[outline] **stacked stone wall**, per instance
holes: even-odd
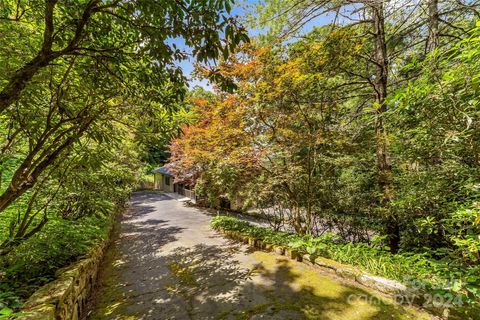
[[[56,272],[56,279],[40,288],[24,303],[19,320],[79,320],[86,307],[93,289],[97,281],[97,279],[103,259],[112,235],[112,230],[109,231],[109,237],[90,250],[87,255],[78,261],[64,268],[60,269]],[[112,221],[110,230],[114,223]]]

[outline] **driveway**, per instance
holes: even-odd
[[[213,231],[209,225],[211,217],[202,211],[170,198],[164,194],[152,192],[135,192],[132,197],[130,208],[123,217],[116,239],[109,250],[101,272],[99,288],[94,296],[94,306],[89,314],[88,319],[291,319],[429,319],[426,315],[412,309],[405,309],[386,298],[338,279],[331,275],[297,262],[273,254],[253,250],[225,239]]]

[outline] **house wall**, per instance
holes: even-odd
[[[162,176],[162,191],[169,192],[174,192],[173,182],[174,178],[169,176],[164,175],[160,175]],[[169,184],[167,184],[167,180],[169,180]]]
[[[157,190],[161,189],[162,185],[162,175],[159,173],[154,173],[154,189],[159,189]]]
[[[155,189],[166,192],[174,192],[173,182],[174,178],[170,176],[164,175],[160,173],[155,173],[154,178]],[[167,184],[167,179],[169,179],[169,184]]]

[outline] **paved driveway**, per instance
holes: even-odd
[[[269,253],[254,251],[225,239],[210,229],[209,224],[211,216],[159,193],[149,192],[137,192],[132,195],[131,207],[123,218],[117,238],[109,250],[100,278],[100,287],[94,298],[95,305],[89,315],[89,319],[291,319],[417,319],[425,317],[412,310],[406,310],[383,297],[378,296],[300,263]]]

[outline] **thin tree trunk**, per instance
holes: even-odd
[[[45,54],[44,52],[40,52],[37,56],[24,66],[15,72],[8,83],[0,93],[0,113],[4,111],[6,108],[19,99],[21,93],[29,82],[38,71],[46,66],[58,56],[55,54]]]
[[[439,43],[439,19],[438,0],[428,0],[428,27],[429,31],[425,49],[426,53],[432,52],[438,47]]]
[[[47,66],[57,58],[76,51],[78,45],[84,34],[84,30],[91,17],[92,13],[97,9],[96,5],[102,0],[89,0],[81,17],[76,22],[76,27],[74,35],[65,48],[59,51],[52,51],[52,47],[54,40],[54,9],[58,0],[46,0],[45,11],[45,25],[42,48],[35,57],[11,76],[6,85],[0,93],[0,114],[13,103],[19,99],[22,92],[33,77],[36,74],[43,68]]]
[[[388,62],[385,31],[384,10],[383,1],[374,2],[371,8],[373,16],[374,38],[374,57],[376,69],[375,82],[374,81],[376,103],[377,107],[376,112],[375,126],[376,140],[376,153],[379,178],[378,183],[382,193],[381,204],[387,215],[387,233],[389,237],[390,248],[392,252],[397,252],[399,248],[400,237],[399,222],[397,217],[391,207],[391,203],[393,196],[393,182],[392,167],[388,147],[389,147],[388,136],[384,121],[384,116],[388,109],[386,103],[388,79]]]
[[[38,71],[48,65],[52,61],[59,56],[59,53],[52,53],[53,36],[54,28],[53,24],[54,14],[54,10],[57,0],[48,0],[45,2],[44,23],[45,21],[44,30],[42,48],[34,58],[21,68],[16,71],[9,80],[7,84],[0,93],[0,114],[14,102],[19,99],[21,93],[29,82]]]
[[[56,161],[63,152],[65,150],[71,146],[77,139],[79,139],[90,126],[94,119],[92,116],[83,123],[77,132],[73,133],[65,139],[65,141],[42,157],[42,160],[33,166],[29,163],[21,165],[16,171],[10,183],[5,191],[0,196],[0,213],[27,191],[34,186],[38,178],[45,170],[47,168]]]

